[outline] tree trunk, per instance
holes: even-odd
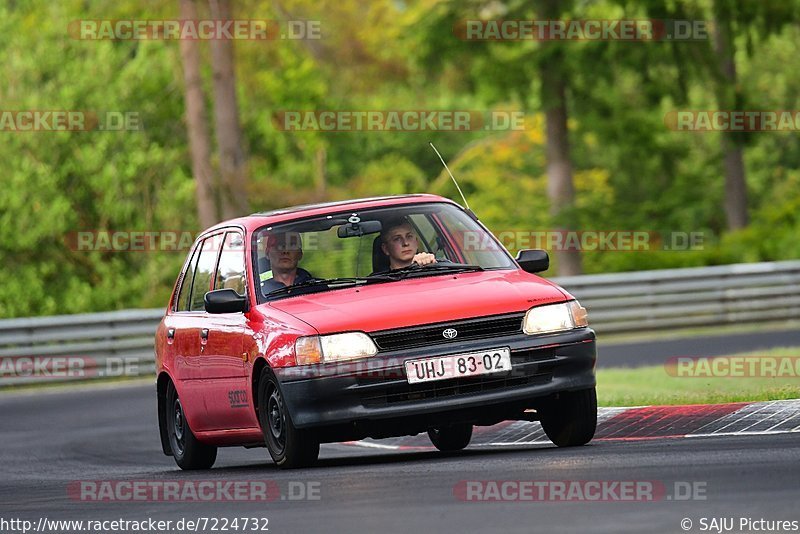
[[[575,195],[568,137],[566,95],[567,82],[563,67],[563,53],[559,42],[543,42],[540,71],[542,104],[545,110],[546,128],[546,151],[548,186],[547,188],[554,231],[574,230],[574,226],[569,219],[573,217],[574,197]],[[556,254],[559,276],[569,276],[582,274],[580,250],[556,250]],[[548,0],[544,7],[544,19],[558,19],[560,9],[557,0]]]
[[[722,149],[724,164],[725,186],[725,208],[728,230],[742,229],[748,225],[746,174],[744,164],[743,149],[738,137],[729,132],[722,132]],[[730,14],[726,16],[718,11],[715,23],[714,46],[721,74],[717,90],[717,105],[721,110],[732,111],[739,107],[741,100],[737,86],[737,76],[735,64],[735,52],[732,37]]]
[[[196,200],[199,223],[202,228],[207,228],[219,221],[215,201],[213,171],[210,162],[211,146],[200,72],[200,57],[198,40],[181,39],[180,46],[185,86],[185,102],[188,138],[190,151],[192,172],[195,180]],[[197,19],[195,0],[180,0],[180,19]]]
[[[234,63],[233,44],[231,40],[223,39],[211,40],[214,99],[214,109],[216,136],[219,153],[219,165],[222,178],[221,189],[221,198],[222,214],[225,219],[245,215],[248,211],[246,164],[243,148],[243,138],[239,120]],[[218,20],[231,20],[230,0],[208,0],[212,18]]]

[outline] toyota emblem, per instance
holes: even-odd
[[[442,333],[443,337],[447,339],[453,339],[457,337],[458,333],[456,329],[452,328],[446,328]]]

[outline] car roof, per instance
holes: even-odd
[[[208,229],[209,232],[219,228],[234,226],[242,226],[250,230],[269,224],[274,224],[301,218],[318,216],[361,209],[432,202],[443,202],[458,205],[451,200],[437,195],[427,194],[408,194],[402,195],[374,197],[337,201],[301,205],[254,213],[250,215],[222,222]]]

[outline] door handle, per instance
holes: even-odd
[[[205,328],[202,328],[200,332],[200,337],[205,341],[207,341],[209,334],[209,329]]]
[[[167,333],[167,338],[171,340],[174,340],[175,334],[175,328],[168,328]]]

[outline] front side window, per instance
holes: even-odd
[[[402,281],[407,278],[452,273],[458,270],[509,269],[514,267],[513,261],[501,245],[464,211],[453,204],[436,202],[365,210],[278,224],[261,228],[253,234],[253,259],[263,300],[284,298],[301,293],[333,290],[353,284]],[[414,265],[422,253],[427,254],[427,265],[417,270]]]
[[[233,289],[240,295],[245,295],[245,262],[243,240],[241,233],[237,232],[227,232],[221,252],[216,273],[214,289],[224,289],[228,288]]]
[[[193,249],[191,258],[187,265],[182,277],[180,288],[175,305],[175,311],[188,311],[190,303],[190,295],[201,244],[200,244]]]
[[[205,311],[204,298],[205,294],[212,289],[214,280],[215,268],[216,263],[219,252],[223,234],[218,234],[204,239],[200,252],[195,271],[190,302],[189,311]]]

